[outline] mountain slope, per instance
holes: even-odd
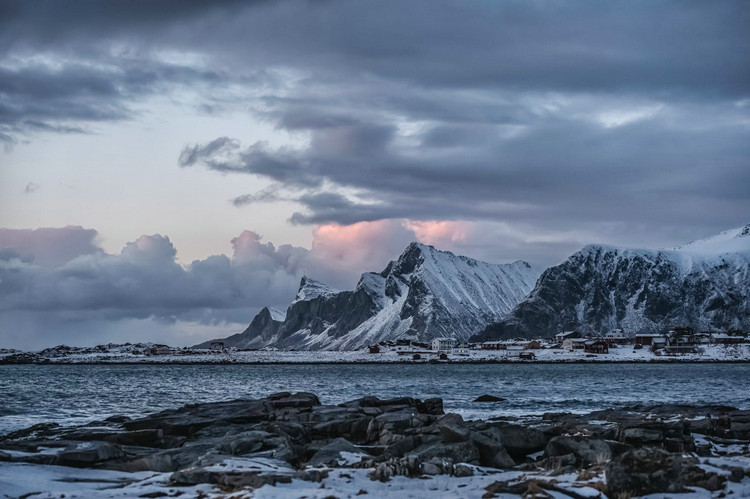
[[[538,274],[529,264],[521,261],[506,265],[489,264],[413,242],[398,259],[393,261],[380,273],[363,273],[354,291],[337,291],[304,276],[296,298],[288,308],[284,320],[275,319],[269,309],[263,309],[244,332],[224,339],[225,345],[243,348],[277,347],[283,349],[321,349],[332,350],[355,349],[387,339],[406,338],[426,342],[436,337],[449,336],[463,341],[506,314],[531,290]]]
[[[750,328],[750,224],[709,238],[666,250],[634,250],[595,245],[587,246],[567,259],[564,263],[546,270],[531,293],[505,318],[489,327],[473,339],[503,338],[519,336],[549,336],[561,331],[574,329],[599,333],[620,327],[629,332],[659,332],[678,325],[689,325],[698,329]]]

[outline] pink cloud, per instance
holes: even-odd
[[[467,221],[439,221],[435,220],[431,221],[405,220],[403,224],[408,230],[412,231],[419,242],[432,245],[441,248],[451,247],[456,244],[464,244],[471,238],[474,228],[474,223]]]

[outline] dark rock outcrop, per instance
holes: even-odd
[[[596,477],[606,469],[606,488],[612,496],[638,495],[654,492],[679,492],[690,486],[718,491],[729,481],[743,481],[746,471],[740,467],[717,470],[700,466],[694,435],[701,434],[700,456],[716,456],[715,446],[729,443],[735,449],[747,449],[749,412],[723,406],[646,405],[581,414],[554,414],[522,419],[523,423],[488,421],[466,421],[458,414],[445,414],[440,399],[366,397],[336,405],[323,405],[315,394],[281,392],[262,399],[193,404],[135,419],[117,417],[72,428],[41,424],[0,438],[0,460],[113,470],[171,472],[172,485],[214,484],[227,491],[284,483],[296,479],[321,481],[332,468],[352,467],[369,469],[372,479],[386,481],[395,475],[414,476],[444,474],[463,476],[488,472],[480,468],[513,469],[551,475],[562,472],[576,472],[582,477]],[[275,459],[288,463],[284,470],[222,469],[222,462],[234,456]],[[491,487],[496,492],[556,491],[570,496],[552,481],[530,480],[523,482],[498,482]]]

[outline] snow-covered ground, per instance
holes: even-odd
[[[352,498],[364,495],[397,499],[414,499],[428,497],[481,497],[488,493],[487,487],[496,482],[518,483],[532,480],[554,484],[559,491],[547,491],[550,497],[559,498],[572,497],[562,491],[570,491],[578,497],[606,497],[602,492],[606,482],[605,471],[585,476],[574,473],[504,471],[465,465],[475,473],[471,476],[430,475],[414,478],[396,476],[385,482],[370,479],[371,468],[342,468],[328,469],[328,476],[320,482],[292,478],[290,482],[263,486],[254,490],[248,488],[227,492],[211,485],[177,486],[170,483],[171,473],[140,472],[130,473],[102,470],[78,469],[58,466],[0,462],[0,497],[73,498],[201,497],[207,499],[229,497],[240,499],[308,498],[312,499],[329,497]],[[235,457],[213,466],[218,470],[243,472],[252,471],[265,472],[293,477],[295,473],[286,463],[269,459]],[[699,458],[700,466],[707,470],[728,474],[727,466],[750,470],[750,460],[746,457],[729,452],[727,456]],[[728,481],[720,497],[750,497],[750,478],[746,477],[739,482]],[[650,498],[682,497],[705,498],[717,497],[718,491],[712,495],[708,490],[692,487],[692,492],[681,494],[652,494]],[[491,496],[501,498],[518,497],[511,494],[499,494]]]
[[[628,345],[610,349],[608,354],[592,354],[579,350],[569,350],[553,348],[545,348],[533,350],[481,350],[457,349],[448,355],[448,360],[439,361],[437,353],[423,350],[399,351],[392,347],[381,347],[381,353],[371,354],[368,350],[346,351],[290,351],[268,350],[243,351],[239,350],[215,351],[194,349],[172,349],[168,354],[150,355],[145,345],[141,349],[135,345],[110,345],[92,348],[55,348],[29,355],[36,361],[55,363],[265,363],[424,363],[432,362],[457,363],[488,362],[726,362],[731,361],[750,362],[750,344],[734,345],[704,345],[699,348],[700,353],[675,355],[656,355],[647,348],[637,350]],[[533,352],[535,360],[524,360],[519,357],[520,352]],[[10,351],[0,352],[0,362],[19,353]],[[412,360],[415,353],[420,355],[420,360]]]

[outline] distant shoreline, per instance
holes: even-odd
[[[491,365],[495,364],[512,365],[555,365],[572,364],[576,365],[585,364],[750,364],[750,359],[739,359],[735,360],[717,359],[696,360],[692,359],[660,359],[656,360],[563,360],[559,361],[541,360],[524,361],[512,360],[493,360],[439,361],[435,362],[425,361],[320,361],[276,361],[272,362],[262,361],[169,361],[162,362],[146,361],[83,361],[79,362],[61,361],[37,362],[4,362],[0,359],[0,365],[28,365],[45,366],[58,365],[62,366],[79,365],[155,365],[159,366],[172,365],[364,365],[449,365]]]

